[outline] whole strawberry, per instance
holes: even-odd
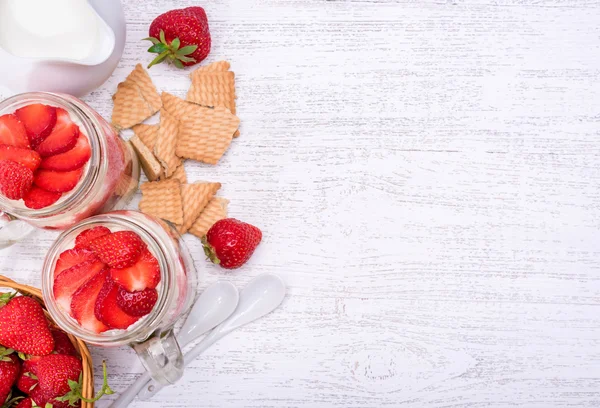
[[[0,303],[7,303],[0,308],[0,344],[19,352],[36,356],[43,356],[51,353],[54,348],[54,341],[48,326],[42,307],[36,301],[29,297],[21,296],[10,298],[11,294],[5,294],[0,297]]]
[[[144,40],[150,40],[153,44],[147,51],[159,54],[148,66],[148,68],[154,65],[165,61],[181,68],[199,63],[207,57],[211,48],[211,38],[206,14],[203,8],[198,6],[168,11],[154,19],[149,28],[149,37]]]
[[[211,227],[202,241],[204,246],[204,250],[208,258],[213,262],[227,269],[234,269],[240,267],[247,262],[262,239],[262,232],[256,227],[250,224],[231,218],[227,218],[217,222]]]
[[[0,347],[0,407],[6,400],[11,392],[11,388],[18,378],[20,371],[20,365],[19,360],[13,350],[7,349]]]

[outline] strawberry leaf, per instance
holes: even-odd
[[[160,30],[160,32],[159,36],[160,40],[163,44],[167,44],[164,31],[162,30]]]
[[[142,39],[142,41],[146,40],[152,42],[152,44],[159,44],[160,42],[160,40],[153,37],[149,37]]]
[[[152,66],[160,63],[165,60],[165,58],[169,55],[170,51],[168,49],[157,56],[148,66],[148,68],[152,67]]]
[[[149,49],[148,47],[148,52],[154,53],[158,53],[159,54],[163,52],[168,51],[168,46],[162,43],[152,45]]]
[[[171,48],[173,51],[177,51],[178,50],[180,46],[180,42],[179,38],[176,38],[172,40],[171,44]]]
[[[0,294],[0,307],[4,306],[8,303],[15,297],[17,293],[15,292],[6,292],[8,293],[4,293]]]
[[[183,62],[195,62],[197,61],[193,58],[185,56],[177,56],[177,59]]]
[[[179,59],[175,59],[174,58],[173,63],[177,68],[182,69],[184,68],[183,64]]]
[[[183,55],[187,55],[191,54],[197,50],[198,46],[196,45],[188,45],[177,50],[176,53],[179,56]]]

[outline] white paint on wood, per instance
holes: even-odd
[[[186,163],[191,180],[213,180],[223,182],[222,195],[231,199],[230,214],[262,227],[265,239],[247,268],[228,274],[206,263],[197,238],[186,237],[197,265],[204,273],[203,286],[220,278],[241,285],[266,270],[283,275],[291,291],[281,309],[220,341],[189,369],[181,383],[164,390],[151,402],[137,402],[132,407],[471,407],[600,407],[600,189],[600,111],[600,3],[591,0],[307,1],[262,0],[221,2],[203,1],[209,15],[214,42],[210,60],[229,59],[236,74],[242,133],[217,167]],[[129,38],[123,59],[110,81],[84,99],[106,117],[111,113],[111,93],[136,63],[150,61],[143,38],[153,17],[169,9],[191,5],[191,1],[129,1],[125,2]],[[3,274],[38,285],[43,255],[56,233],[44,232],[0,254]],[[132,383],[142,368],[129,349],[95,350],[96,368],[107,358],[116,392]],[[190,83],[185,74],[163,65],[150,70],[159,88],[183,96]]]

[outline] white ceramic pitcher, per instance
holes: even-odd
[[[80,97],[98,87],[108,79],[116,67],[123,52],[126,36],[126,28],[122,6],[120,0],[69,0],[55,1],[43,0],[58,7],[66,8],[65,13],[70,13],[71,18],[78,18],[74,10],[92,13],[96,18],[96,27],[93,53],[77,58],[58,57],[51,55],[41,56],[31,55],[31,51],[20,53],[10,49],[10,44],[0,42],[0,93],[5,95],[35,91],[44,91],[65,93]],[[11,9],[16,17],[17,7],[21,7],[19,12],[23,13],[23,4],[28,2],[33,9],[37,0],[20,0],[12,9],[4,3],[7,10]],[[5,11],[4,16],[10,20],[9,13]],[[39,14],[32,17],[39,18],[44,18]],[[0,30],[7,29],[6,23]],[[74,3],[79,7],[71,7]],[[35,14],[35,9],[30,12]]]

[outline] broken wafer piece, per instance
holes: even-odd
[[[154,154],[163,167],[165,178],[169,178],[181,164],[181,160],[176,154],[176,148],[178,136],[179,121],[164,109],[161,109],[160,116],[160,126],[159,124],[158,134],[154,148]]]
[[[227,61],[218,61],[207,65],[201,66],[195,70],[190,74],[192,75],[196,72],[211,72],[228,71],[230,68],[230,63]]]
[[[204,106],[210,107],[223,106],[227,108],[234,114],[236,113],[235,108],[235,78],[234,73],[230,71],[220,72],[211,72],[199,71],[192,74],[192,84],[188,92],[186,99],[191,102]]]
[[[140,189],[142,193],[142,198],[139,204],[139,209],[143,212],[169,221],[177,225],[183,224],[183,215],[182,198],[180,184],[178,180],[170,179],[168,180],[153,182],[147,182],[140,185]]]
[[[114,105],[112,115],[112,125],[119,129],[126,129],[138,124],[153,115],[153,109],[144,98],[139,87],[130,82],[123,82],[117,85],[117,91],[113,96]]]
[[[187,176],[185,170],[184,164],[182,162],[173,173],[170,178],[173,179],[180,180],[178,181],[182,184],[186,184],[187,182]]]
[[[148,149],[153,150],[155,145],[156,140],[158,136],[159,125],[139,124],[132,127],[134,134],[145,144]]]
[[[218,221],[227,218],[227,207],[230,200],[220,197],[213,197],[209,202],[196,220],[189,229],[188,232],[200,238],[206,235],[207,231]]]
[[[162,92],[161,97],[163,104],[163,108],[177,119],[180,120],[184,117],[196,115],[201,113],[202,107],[198,105],[180,98],[167,92]]]
[[[144,172],[149,181],[154,181],[158,179],[162,173],[162,168],[160,162],[156,158],[152,152],[144,142],[135,134],[129,141],[137,154],[141,165]]]
[[[139,87],[143,97],[153,109],[153,114],[159,111],[162,106],[161,98],[148,73],[139,62],[125,80],[130,81]]]
[[[240,122],[239,118],[231,113],[227,108],[223,107],[208,108],[200,107],[201,108],[195,116],[184,117],[180,120],[179,133],[176,149],[177,156],[204,162],[210,164],[216,164],[222,156],[229,146],[232,140],[233,134],[238,127]]]
[[[182,184],[181,187],[183,207],[183,223],[177,226],[178,230],[181,234],[186,233],[215,194],[220,189],[221,185],[220,183],[195,183],[193,184]]]

